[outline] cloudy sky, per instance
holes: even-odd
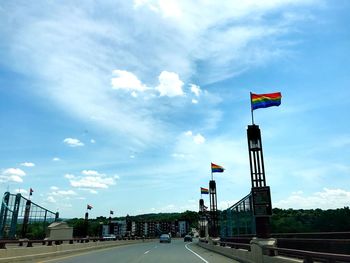
[[[208,186],[211,162],[224,166],[226,171],[216,175],[219,208],[226,208],[249,193],[251,187],[246,135],[246,128],[251,122],[249,92],[264,93],[280,91],[283,97],[281,106],[255,110],[254,117],[262,132],[267,182],[272,191],[273,206],[283,208],[333,208],[350,206],[350,173],[349,68],[350,60],[349,1],[305,0],[190,1],[164,0],[92,1],[0,1],[0,191],[20,192],[27,197],[30,186],[34,191],[32,200],[54,211],[59,211],[62,217],[82,217],[88,204],[92,205],[91,217],[106,215],[113,209],[118,216],[155,212],[198,210],[199,188]]]

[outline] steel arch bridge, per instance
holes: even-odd
[[[12,194],[9,192],[5,192],[1,202],[0,219],[0,239],[9,239],[24,238],[31,237],[27,235],[33,227],[32,231],[35,231],[36,236],[44,237],[46,228],[51,222],[57,221],[59,214],[51,211],[41,206],[22,196],[20,193],[16,194]]]

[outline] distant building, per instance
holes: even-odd
[[[189,231],[189,223],[186,221],[179,221],[178,224],[179,233],[181,237],[185,236]]]
[[[175,237],[176,236],[182,236],[186,235],[189,231],[189,223],[186,221],[170,221],[172,222],[166,221],[161,222],[153,221],[131,221],[129,216],[123,221],[113,221],[108,225],[109,229],[108,234],[113,234],[119,237],[129,236],[130,237],[134,236],[143,237],[152,237],[150,238],[158,237],[164,233],[170,234]]]
[[[113,234],[118,237],[122,237],[126,236],[126,232],[127,228],[126,222],[125,220],[121,220],[119,221],[111,221],[112,228],[113,230],[112,234]]]
[[[72,239],[73,237],[73,227],[69,227],[67,223],[65,222],[53,222],[55,223],[50,224],[47,229],[47,238],[45,239],[51,240],[68,239]]]

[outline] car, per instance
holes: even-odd
[[[162,234],[160,237],[160,243],[164,243],[162,242],[167,243],[171,243],[171,238],[169,234]]]
[[[192,242],[193,240],[191,235],[186,235],[184,238],[184,242]]]

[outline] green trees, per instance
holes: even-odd
[[[348,206],[343,208],[326,210],[316,209],[311,209],[305,210],[301,209],[297,210],[291,209],[285,210],[277,208],[273,209],[273,214],[271,220],[271,227],[272,233],[291,233],[314,232],[335,232],[350,231],[350,210]]]

